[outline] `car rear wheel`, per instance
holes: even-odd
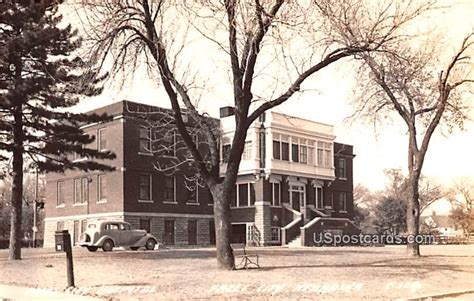
[[[148,250],[152,250],[154,249],[156,244],[155,240],[151,239],[148,239],[146,243],[145,248]]]
[[[130,247],[131,250],[135,251],[139,249],[139,247]]]
[[[114,246],[113,241],[109,239],[108,239],[106,240],[105,240],[102,246],[102,248],[104,252],[108,252],[112,251],[112,250]]]
[[[88,246],[86,247],[88,251],[93,252],[97,251],[98,247],[94,246]]]

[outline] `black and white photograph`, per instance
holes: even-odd
[[[427,301],[474,300],[474,0],[0,0],[0,301],[21,300],[113,301],[144,300],[381,300]]]

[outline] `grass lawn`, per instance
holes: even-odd
[[[232,299],[254,298],[269,299],[330,299],[345,300],[409,298],[465,291],[473,291],[463,296],[468,300],[474,296],[474,245],[442,245],[436,246],[422,246],[422,258],[406,259],[404,246],[372,247],[331,247],[290,249],[284,248],[262,248],[250,249],[249,253],[259,253],[261,269],[255,270],[221,271],[217,269],[213,249],[189,249],[145,251],[131,251],[115,250],[109,253],[98,252],[92,253],[74,248],[74,261],[76,289],[72,292],[107,297],[117,297],[124,300],[132,299],[161,300],[193,298]],[[7,261],[7,250],[0,250],[0,283],[64,290],[66,283],[65,253],[55,253],[49,249],[24,249],[23,260],[13,262]],[[451,300],[455,297],[447,297],[442,300]]]

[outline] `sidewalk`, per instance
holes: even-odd
[[[9,300],[32,300],[36,301],[43,300],[55,300],[88,301],[92,301],[103,300],[105,299],[96,298],[88,296],[84,296],[66,293],[66,292],[55,291],[47,289],[37,288],[32,288],[19,286],[7,285],[0,284],[0,301]]]

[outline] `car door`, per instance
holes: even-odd
[[[130,225],[125,223],[121,223],[120,226],[120,245],[123,246],[129,246],[131,243],[133,231],[131,229]]]
[[[120,246],[120,225],[119,223],[111,222],[109,223],[107,223],[104,228],[104,235],[108,235],[113,238],[116,248],[118,246]]]

